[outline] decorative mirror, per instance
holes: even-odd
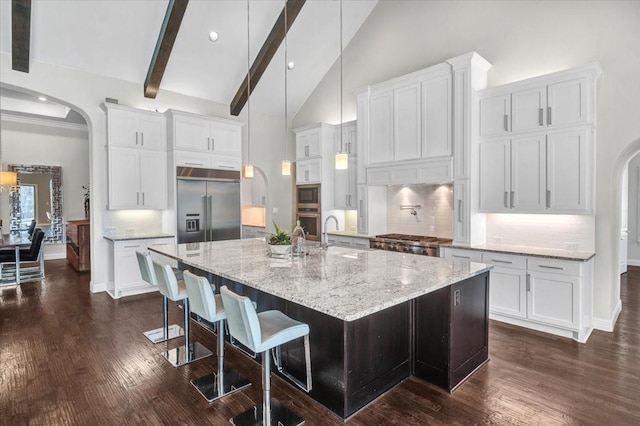
[[[10,230],[12,234],[16,234],[27,229],[31,221],[35,219],[38,227],[45,231],[45,243],[62,243],[64,230],[63,223],[62,184],[62,167],[58,166],[26,165],[9,165],[9,170],[17,172],[17,186],[12,188],[10,195]]]

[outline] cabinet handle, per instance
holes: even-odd
[[[526,275],[526,291],[529,292],[531,291],[530,286],[530,275],[528,272]]]
[[[504,130],[507,131],[508,131],[508,116],[506,113],[504,116]]]
[[[545,265],[539,264],[538,267],[547,269],[560,270],[564,270],[564,267],[552,266]]]
[[[348,197],[350,196],[346,195],[345,196],[345,205],[348,206],[349,204]]]
[[[205,165],[202,163],[187,162],[183,163],[186,165],[203,166]]]
[[[539,108],[539,125],[542,126],[543,126],[543,108]]]
[[[458,222],[461,223],[462,223],[462,201],[460,198],[458,201]]]
[[[139,205],[140,203],[140,195],[138,191],[137,194],[137,200],[136,204]]]
[[[134,245],[123,246],[123,248],[137,248],[141,246],[138,244]]]
[[[514,191],[511,191],[510,196],[511,200],[510,201],[511,208],[514,208]]]
[[[305,170],[305,181],[309,181],[309,170]]]
[[[145,133],[141,132],[141,145],[144,146],[144,134]]]
[[[142,204],[144,207],[145,203],[145,194],[146,193],[142,192]]]
[[[546,192],[546,207],[549,208],[550,208],[551,192],[552,191],[548,190]]]
[[[210,147],[210,139],[211,138],[207,137],[207,148],[208,150],[212,149]]]
[[[214,151],[215,151],[215,138],[211,137],[211,150]]]
[[[135,144],[138,145],[138,133],[136,130],[135,135],[136,133],[136,139]]]
[[[509,207],[508,200],[508,193],[506,190],[504,193],[504,207],[507,208]]]
[[[308,157],[309,155],[309,147],[307,144],[305,147],[305,157]]]
[[[363,200],[359,200],[359,217],[362,218],[363,218]]]
[[[510,261],[507,261],[495,259],[490,259],[491,262],[507,264],[511,264],[514,262]]]
[[[465,256],[452,254],[452,257],[464,259],[470,260],[470,257],[469,256]]]
[[[234,169],[234,166],[220,165],[218,165],[219,168],[228,169]]]
[[[267,204],[266,203],[266,196],[262,196],[261,199],[262,206],[263,205]]]
[[[548,125],[552,125],[552,108],[550,105],[547,109],[547,117]]]

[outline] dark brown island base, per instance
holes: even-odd
[[[240,263],[234,273],[227,262],[234,256],[250,257],[251,253],[266,258],[263,250],[239,241],[241,253],[235,252],[222,242],[191,245],[188,257],[185,244],[170,250],[164,247],[156,251],[180,261],[183,268],[207,276],[216,286],[216,292],[222,285],[257,302],[257,312],[276,309],[295,319],[309,324],[313,388],[309,395],[343,419],[347,419],[373,400],[411,375],[419,377],[451,392],[488,360],[489,267],[485,265],[389,252],[349,250],[349,254],[332,247],[327,252],[317,253],[318,259],[289,259],[280,264],[259,258],[254,262]],[[303,381],[305,372],[303,343],[301,339],[282,346],[282,362],[284,370]],[[387,289],[367,297],[366,288],[380,280]],[[265,282],[253,284],[250,280],[262,275],[271,282],[271,291],[265,291]],[[353,298],[333,305],[326,302],[319,303],[318,296],[325,298]],[[281,297],[284,290],[276,284],[290,279],[289,296]],[[383,309],[375,309],[380,303],[367,300],[382,297],[388,295]],[[419,276],[424,280],[423,291],[415,292],[414,287],[419,286]],[[376,274],[377,267],[385,268],[384,277]],[[394,264],[406,271],[388,271]],[[344,312],[357,311],[353,320]],[[350,279],[344,275],[352,275],[351,285],[343,286]],[[318,304],[313,308],[295,300],[305,300],[307,305]],[[433,269],[431,274],[425,274],[425,269]],[[304,298],[305,279],[308,287]]]

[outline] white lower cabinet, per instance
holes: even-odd
[[[463,260],[486,263],[494,266],[490,273],[490,318],[496,320],[562,336],[572,338],[580,342],[586,342],[593,328],[592,292],[593,260],[585,261],[557,260],[548,258],[444,247],[443,257],[452,260]]]
[[[146,282],[142,280],[136,256],[136,251],[147,251],[148,247],[170,245],[174,244],[173,238],[158,238],[156,239],[140,239],[116,241],[110,241],[109,262],[109,277],[107,289],[109,294],[116,299],[121,297],[150,292],[157,291],[157,287],[152,286]]]
[[[331,244],[343,247],[350,247],[358,249],[369,249],[369,238],[364,236],[363,237],[347,235],[340,235],[328,233],[327,239],[329,244]]]

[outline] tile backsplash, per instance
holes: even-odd
[[[162,233],[162,211],[158,210],[107,210],[103,216],[103,231],[104,235],[120,235],[139,234]]]
[[[453,190],[451,184],[435,185],[426,185],[391,186],[387,188],[387,233],[396,233],[437,236],[443,238],[452,238],[453,226]],[[408,206],[421,206],[413,210]],[[405,209],[400,208],[405,205]]]

